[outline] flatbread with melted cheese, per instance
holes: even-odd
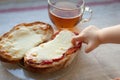
[[[38,46],[31,49],[26,53],[24,58],[25,66],[26,68],[32,71],[44,73],[47,72],[52,72],[63,68],[69,65],[73,60],[81,46],[81,43],[77,44],[79,45],[74,45],[72,44],[72,40],[75,35],[73,32],[67,30],[63,30],[59,32],[54,38],[54,39],[45,43],[41,44]]]

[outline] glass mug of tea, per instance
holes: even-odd
[[[49,16],[51,20],[56,27],[57,29],[61,29],[65,28],[69,29],[73,28],[80,22],[85,22],[90,20],[92,16],[92,11],[89,7],[85,7],[85,3],[84,0],[48,0],[48,10]],[[89,18],[85,19],[83,19],[83,15],[85,12],[89,12],[90,14]]]

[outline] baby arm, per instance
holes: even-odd
[[[101,29],[98,29],[98,28],[94,26],[90,26],[86,28],[77,36],[73,39],[73,42],[77,41],[81,41],[87,44],[85,52],[86,50],[87,53],[91,51],[101,44],[110,43],[120,43],[120,25],[116,25],[116,26],[109,27]]]
[[[115,26],[104,28],[100,30],[99,31],[99,39],[100,39],[102,43],[120,43],[120,25],[117,25]]]

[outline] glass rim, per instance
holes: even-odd
[[[73,10],[77,10],[81,8],[82,6],[84,9],[85,1],[84,0],[80,0],[82,1],[82,5],[79,7],[77,7],[73,9],[65,9],[57,7],[52,4],[51,0],[48,0],[48,5],[49,5],[55,8],[61,10],[63,10],[68,11],[66,10],[70,11]]]

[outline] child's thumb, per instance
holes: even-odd
[[[74,37],[72,41],[73,44],[76,45],[80,42],[83,42],[84,41],[84,37],[82,35],[78,35]]]
[[[84,34],[82,33],[80,34],[77,36],[76,35],[76,40],[83,41],[84,41]]]

